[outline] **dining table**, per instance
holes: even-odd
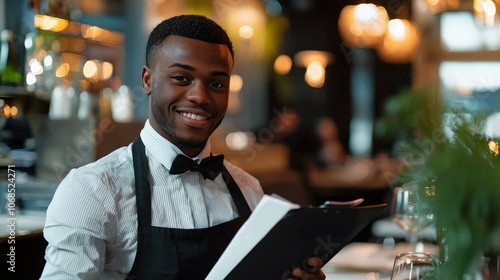
[[[352,242],[347,245],[327,263],[326,263],[322,269],[326,276],[326,280],[389,280],[390,278],[395,258],[398,254],[411,251],[408,243],[403,242],[397,243],[389,243],[385,244],[381,243],[361,242]],[[438,250],[437,246],[431,243],[426,243],[422,248],[422,252],[428,252],[436,254]]]

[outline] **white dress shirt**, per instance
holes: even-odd
[[[46,264],[41,279],[124,279],[132,267],[136,255],[137,235],[137,217],[131,145],[118,149],[95,162],[71,171],[60,184],[48,209],[44,231],[44,235],[49,244],[46,250]],[[221,175],[213,181],[204,179],[200,172],[188,172],[178,175],[170,175],[169,171],[172,161],[181,151],[174,145],[158,134],[147,121],[140,134],[145,147],[150,169],[149,179],[151,184],[152,226],[187,229],[208,227],[222,223],[237,217],[237,210]],[[225,166],[240,188],[249,206],[252,211],[264,193],[257,179],[225,160]],[[195,159],[202,159],[210,155],[210,142]]]

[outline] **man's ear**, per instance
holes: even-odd
[[[150,95],[152,90],[152,78],[151,69],[147,66],[143,66],[141,75],[142,77],[142,86],[144,91],[146,95]]]

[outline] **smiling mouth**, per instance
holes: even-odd
[[[193,120],[205,120],[208,118],[200,115],[192,114],[194,113],[181,112],[181,115],[185,117],[189,118]]]

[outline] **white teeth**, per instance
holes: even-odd
[[[189,118],[196,120],[204,120],[207,118],[199,115],[198,115],[190,113],[182,112],[181,114],[186,117]]]

